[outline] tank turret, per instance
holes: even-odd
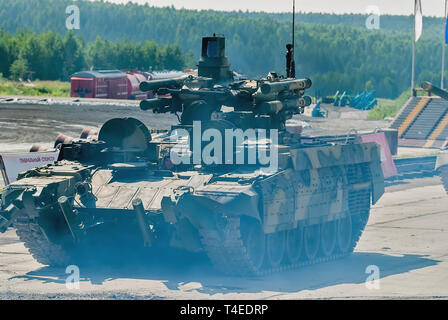
[[[285,122],[295,114],[300,114],[304,112],[304,108],[310,105],[312,101],[310,97],[305,96],[305,90],[310,88],[312,84],[311,79],[301,79],[285,78],[272,71],[267,77],[259,79],[234,81],[228,60],[225,54],[225,38],[215,35],[211,37],[204,37],[202,43],[202,54],[199,62],[198,77],[191,76],[168,80],[141,83],[141,91],[153,90],[156,95],[155,99],[142,101],[140,105],[142,110],[151,110],[157,113],[171,112],[180,114],[181,125],[191,125],[194,120],[204,121],[211,120],[212,116],[216,119],[227,120],[242,128],[275,128],[285,130]],[[233,107],[233,112],[222,112],[223,107]]]

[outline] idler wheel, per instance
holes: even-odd
[[[278,267],[282,262],[284,258],[286,249],[286,234],[285,230],[280,232],[277,232],[267,235],[267,242],[266,249],[267,257],[271,267]]]
[[[262,227],[259,221],[252,219],[243,219],[242,222],[242,238],[243,244],[246,250],[247,256],[252,268],[255,272],[260,270],[263,264],[265,256],[265,246],[266,238]]]
[[[300,259],[302,254],[304,243],[303,231],[304,231],[303,227],[299,224],[297,228],[290,230],[287,231],[286,240],[286,251],[287,257],[290,263],[297,263]]]
[[[320,225],[318,224],[313,224],[315,225],[310,225],[305,227],[304,230],[304,244],[305,254],[308,260],[312,260],[315,259],[319,251],[320,243]]]
[[[338,220],[337,225],[337,240],[338,248],[341,253],[347,253],[350,251],[352,242],[352,222],[350,214],[342,219]]]
[[[337,237],[337,225],[335,221],[329,221],[324,223],[323,222],[321,229],[321,247],[323,256],[327,257],[332,255],[336,247]]]

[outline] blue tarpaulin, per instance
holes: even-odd
[[[320,106],[321,106],[321,102],[319,100],[313,109],[312,112],[312,117],[325,117],[325,114],[321,111]]]
[[[373,108],[377,105],[376,93],[375,89],[371,91],[367,91],[359,92],[356,96],[351,98],[350,102],[350,106],[357,109],[364,110],[369,110]]]

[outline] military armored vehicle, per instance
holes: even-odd
[[[13,226],[34,257],[43,264],[67,266],[96,245],[108,244],[128,248],[146,247],[178,248],[193,252],[205,252],[217,269],[232,275],[256,275],[345,256],[353,251],[368,220],[371,204],[377,202],[385,190],[378,144],[363,143],[358,135],[352,134],[342,137],[304,137],[287,122],[312,102],[304,93],[312,84],[310,79],[285,78],[273,72],[261,79],[235,79],[225,54],[225,37],[215,36],[204,38],[197,77],[188,76],[167,80],[143,82],[142,91],[153,91],[157,98],[142,101],[141,109],[161,113],[171,112],[178,115],[179,124],[164,132],[154,132],[135,118],[114,119],[107,121],[100,130],[97,139],[66,139],[60,144],[61,154],[58,162],[20,174],[18,181],[8,186],[2,194],[1,229]]]
[[[437,156],[436,164],[435,169],[442,181],[445,190],[448,194],[448,146],[445,144],[439,152]],[[420,85],[424,90],[432,94],[435,94],[443,99],[448,101],[448,92],[442,89],[435,86],[429,82],[424,82]]]

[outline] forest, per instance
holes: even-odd
[[[26,65],[27,69],[36,72],[34,76],[40,79],[67,79],[72,72],[85,68],[107,68],[130,69],[136,68],[175,69],[182,67],[193,67],[200,54],[201,37],[215,33],[225,35],[227,39],[227,54],[234,70],[251,77],[261,77],[274,70],[284,74],[285,54],[285,44],[291,41],[291,14],[203,11],[155,7],[134,4],[118,5],[101,1],[39,0],[0,0],[0,68],[0,72],[7,76],[15,74]],[[369,30],[363,25],[367,15],[335,15],[298,13],[296,28],[296,56],[297,75],[311,77],[315,94],[331,94],[338,90],[358,91],[368,89],[376,89],[379,97],[395,98],[410,87],[412,16],[381,16],[381,30]],[[440,82],[442,43],[442,19],[425,17],[423,37],[417,43],[416,69],[417,81]],[[75,3],[80,9],[80,29],[68,33],[65,24],[67,18],[66,7]]]
[[[185,55],[179,45],[158,45],[153,41],[136,42],[103,40],[98,36],[94,42],[86,44],[71,31],[67,32],[64,37],[52,31],[39,34],[29,31],[19,31],[16,36],[4,31],[0,31],[0,73],[3,77],[14,79],[69,80],[72,74],[87,68],[133,70],[137,68],[141,70],[179,70],[193,61],[192,55]]]

